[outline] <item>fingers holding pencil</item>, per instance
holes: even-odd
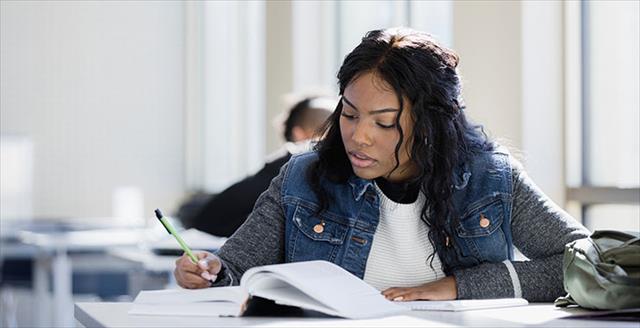
[[[207,252],[194,252],[198,262],[194,263],[189,256],[185,254],[176,260],[176,267],[174,271],[174,275],[179,286],[192,289],[199,288],[205,288],[210,286],[211,281],[215,281],[217,274],[221,268],[221,262],[214,254]]]
[[[212,254],[207,252],[197,254],[198,260],[197,266],[202,270],[201,277],[213,283],[217,278],[217,274],[221,271],[221,262],[218,257]]]

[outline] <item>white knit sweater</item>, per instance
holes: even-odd
[[[435,251],[428,238],[429,227],[420,219],[420,213],[426,197],[421,193],[413,204],[404,204],[393,202],[375,185],[380,201],[380,220],[374,236],[371,249],[365,269],[364,281],[382,291],[391,287],[412,287],[443,278],[444,274],[441,269],[441,263],[439,257],[435,254],[431,269],[429,256]]]

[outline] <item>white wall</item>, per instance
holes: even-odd
[[[460,67],[463,80],[463,96],[466,102],[468,115],[475,121],[484,125],[491,136],[509,140],[514,149],[522,147],[521,104],[521,62],[520,3],[515,1],[465,1],[453,3],[453,49],[461,56]]]
[[[79,1],[61,2],[15,2],[1,1],[0,88],[1,133],[31,136],[34,145],[33,212],[36,217],[84,217],[107,216],[112,214],[112,194],[115,188],[128,185],[140,188],[144,194],[145,216],[156,206],[171,210],[183,192],[183,75],[184,11],[182,2],[87,2]]]
[[[522,161],[528,173],[540,188],[558,204],[563,207],[565,199],[563,129],[564,105],[564,91],[563,4],[559,2],[509,1],[455,1],[453,5],[453,49],[461,56],[461,71],[464,83],[463,93],[467,106],[467,112],[473,120],[483,125],[490,136],[494,137],[510,148],[513,154]]]

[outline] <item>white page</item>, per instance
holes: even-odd
[[[529,305],[527,300],[520,298],[504,298],[502,299],[488,299],[466,300],[436,301],[400,301],[396,303],[414,310],[435,311],[462,311],[483,309],[496,308],[520,306]]]
[[[173,289],[161,290],[141,291],[134,301],[129,314],[136,315],[161,315],[184,316],[239,316],[249,295],[242,287],[236,286],[231,287],[222,287],[198,289]]]
[[[240,286],[233,286],[229,287],[221,287],[197,289],[171,289],[161,290],[141,291],[135,299],[133,303],[146,304],[171,304],[190,303],[212,301],[227,301],[239,304],[244,303],[248,296],[247,292]]]
[[[263,272],[252,279],[251,284],[254,289],[252,295],[269,299],[275,300],[277,304],[295,306],[317,311],[332,315],[339,315],[337,310],[329,307],[321,303],[311,296],[306,294],[299,289],[290,285],[275,274],[270,272]]]
[[[309,261],[266,266],[248,270],[243,277],[241,283],[252,295],[261,288],[252,285],[252,279],[255,274],[264,271],[272,272],[276,276],[308,295],[313,295],[316,301],[338,311],[339,315],[349,318],[369,318],[401,313],[408,310],[385,299],[379,291],[337,265],[324,261]],[[289,303],[287,299],[277,300]]]

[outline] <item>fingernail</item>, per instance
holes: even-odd
[[[203,269],[207,269],[208,265],[208,262],[205,260],[200,260],[199,262],[198,260],[198,265]]]
[[[405,298],[403,296],[399,296],[395,298],[394,297],[393,301],[401,301]]]
[[[210,273],[206,271],[205,271],[201,273],[201,277],[207,280],[211,280],[212,277]]]
[[[210,275],[210,282],[215,282],[217,279],[217,275]]]

